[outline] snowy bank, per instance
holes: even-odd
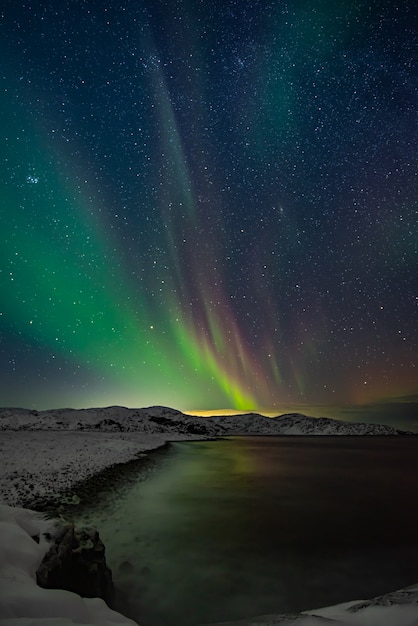
[[[297,615],[267,615],[231,622],[222,622],[210,626],[342,626],[418,626],[418,585],[413,586],[366,601],[353,601],[319,609],[305,611]]]
[[[16,508],[0,505],[0,625],[5,626],[71,626],[75,624],[82,625],[115,626],[120,625],[135,626],[135,622],[108,608],[104,601],[98,598],[88,599],[67,591],[43,589],[36,584],[36,571],[50,545],[50,538],[54,538],[56,528],[53,521],[44,519],[42,515],[28,509]]]
[[[0,438],[0,502],[14,506],[32,506],[39,501],[53,499],[73,488],[76,484],[89,478],[114,465],[125,463],[142,457],[148,452],[164,445],[169,440],[197,439],[193,436],[152,434],[134,432],[126,433],[110,433],[83,431],[2,431]]]

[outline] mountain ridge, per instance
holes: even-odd
[[[326,417],[312,417],[299,413],[287,413],[273,417],[267,417],[256,413],[203,417],[188,415],[176,409],[157,405],[143,408],[129,408],[120,406],[98,407],[79,409],[69,408],[38,410],[19,408],[0,408],[0,430],[88,430],[107,432],[117,431],[122,432],[175,433],[199,435],[206,437],[217,437],[235,435],[331,435],[414,435],[418,433],[401,430],[388,425],[359,422],[349,422]]]

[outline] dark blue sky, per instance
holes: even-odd
[[[1,14],[2,88],[2,219],[4,244],[0,253],[2,404],[43,407],[117,404],[133,405],[166,404],[182,409],[280,409],[357,406],[411,398],[417,391],[417,240],[416,112],[417,98],[415,7],[413,2],[324,1],[264,2],[252,0],[102,3],[54,1],[32,3],[4,2]]]

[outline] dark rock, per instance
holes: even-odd
[[[198,423],[197,421],[192,423],[187,424],[186,431],[191,434],[196,434],[207,435],[208,431],[206,427],[203,423]]]
[[[151,421],[155,423],[168,426],[172,426],[173,425],[173,421],[172,419],[160,416],[150,416],[148,421]]]
[[[37,571],[37,582],[40,587],[51,589],[62,589],[74,592],[83,597],[100,597],[110,605],[112,604],[114,593],[111,570],[107,566],[105,556],[105,547],[96,530],[92,529],[77,529],[71,524],[65,524],[60,530],[49,550],[44,557]]]
[[[107,418],[102,420],[94,425],[94,428],[101,431],[112,432],[123,431],[124,429],[121,423],[111,419]]]

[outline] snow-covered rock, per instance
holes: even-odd
[[[37,585],[47,589],[63,589],[71,591],[84,597],[100,597],[110,606],[114,599],[114,590],[111,571],[107,565],[105,554],[105,547],[100,538],[98,531],[94,528],[78,528],[68,522],[62,525],[62,532],[51,541],[50,547],[39,566],[36,573]]]
[[[55,536],[56,528],[54,521],[46,520],[42,515],[30,510],[0,505],[0,625],[5,626],[71,626],[75,624],[87,626],[95,625],[102,626],[135,626],[135,622],[110,609],[103,600],[97,598],[85,599],[73,593],[56,589],[43,589],[36,584],[36,570],[50,546],[50,538]]]

